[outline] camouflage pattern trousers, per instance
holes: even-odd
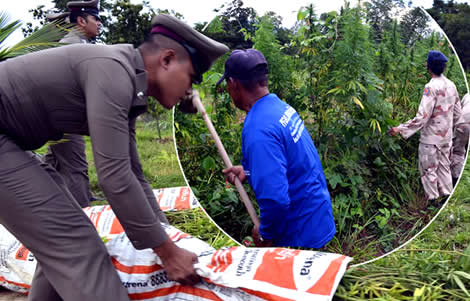
[[[419,146],[419,168],[421,175],[421,181],[428,200],[435,199],[441,196],[450,195],[453,189],[451,172],[450,167],[450,152],[451,148],[449,144],[436,145],[420,143]]]
[[[455,129],[455,136],[453,140],[451,160],[451,169],[453,178],[458,178],[463,168],[465,162],[466,150],[467,145],[469,140],[470,130],[470,124],[463,123],[457,125]]]

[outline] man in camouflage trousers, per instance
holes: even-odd
[[[442,196],[450,195],[453,187],[450,166],[450,156],[452,144],[453,126],[459,118],[461,114],[461,105],[457,90],[454,83],[442,75],[448,60],[440,51],[430,51],[427,60],[427,67],[432,78],[425,86],[422,98],[416,116],[411,120],[389,130],[389,134],[393,135],[400,134],[406,139],[421,130],[419,150],[419,167],[421,175],[421,180],[426,196],[428,200],[436,199]]]
[[[469,139],[470,131],[470,95],[467,93],[462,100],[462,112],[460,117],[454,126],[454,135],[452,148],[451,163],[451,167],[452,177],[455,184],[463,168],[465,161],[466,151],[466,147],[468,143]]]

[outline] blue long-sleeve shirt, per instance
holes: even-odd
[[[274,94],[269,94],[258,100],[252,107],[246,117],[242,134],[242,147],[243,159],[242,164],[251,186],[255,193],[260,210],[260,233],[264,239],[273,240],[276,246],[284,246],[320,248],[330,241],[336,232],[333,216],[330,197],[319,157],[313,142],[298,113],[290,106],[281,100]]]

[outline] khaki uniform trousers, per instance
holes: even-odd
[[[51,145],[48,152],[45,157],[45,162],[53,166],[57,170],[64,180],[66,185],[81,207],[86,207],[90,205],[91,194],[88,173],[88,164],[86,158],[84,136],[71,134],[63,136],[66,141]]]
[[[419,168],[421,175],[421,181],[428,200],[432,199],[436,199],[440,196],[450,195],[453,189],[451,172],[450,167],[450,144],[436,145],[420,143],[419,146]]]
[[[70,193],[60,175],[49,165],[40,162],[32,153],[22,150],[7,136],[0,133],[0,222],[34,254],[38,262],[28,299],[30,301],[129,301],[127,292],[122,284],[104,245],[91,222]]]

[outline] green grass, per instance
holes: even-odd
[[[155,122],[146,117],[137,122],[136,136],[138,149],[141,163],[146,177],[153,188],[160,188],[186,186],[183,175],[180,169],[174,145],[172,127],[167,125],[171,123],[166,121],[166,126],[163,127],[162,135],[162,139],[159,141]],[[194,209],[183,211],[166,213],[171,224],[181,230],[203,240],[218,249],[224,246],[233,246],[238,245],[222,232],[218,228],[205,214],[201,209]],[[105,197],[98,183],[97,176],[92,153],[91,145],[89,137],[85,137],[86,145],[86,153],[89,166],[89,176],[92,193],[97,196]],[[95,201],[91,205],[100,205],[107,204],[107,201]],[[37,151],[38,153],[45,154],[47,150],[47,145]],[[167,120],[171,120],[171,110],[165,116]]]
[[[182,186],[186,185],[177,161],[176,154],[174,147],[172,129],[165,130],[162,134],[162,140],[158,140],[157,133],[154,123],[150,122],[138,121],[136,130],[137,134],[137,144],[140,158],[145,176],[151,184],[153,188],[160,188]],[[97,180],[97,176],[92,153],[91,145],[89,137],[85,137],[86,143],[86,149],[87,159],[89,163],[89,172],[90,184],[93,192],[100,196],[103,196]]]
[[[435,222],[408,245],[386,257],[372,263],[348,269],[335,295],[335,300],[470,300],[470,296],[465,290],[470,291],[470,279],[466,278],[470,270],[470,164],[468,164],[454,194]],[[154,188],[185,185],[176,157],[171,130],[165,129],[162,142],[156,141],[157,134],[152,122],[139,121],[137,130],[138,146],[145,174]],[[185,232],[205,241],[217,249],[226,246],[233,246],[237,244],[226,236],[209,220],[201,209],[195,209],[178,212],[171,212],[166,214],[171,224]],[[90,179],[94,194],[102,195],[98,185],[93,163],[90,159]],[[87,155],[91,158],[90,145],[87,141]]]
[[[176,155],[173,137],[172,128],[167,129],[162,132],[162,140],[158,140],[156,128],[154,122],[139,122],[137,125],[137,142],[140,158],[146,178],[151,183],[153,188],[159,188],[181,186],[185,186],[186,184],[178,163],[178,160]]]
[[[215,248],[218,249],[229,246],[239,246],[234,241],[220,231],[217,226],[208,219],[206,214],[202,209],[198,208],[197,209],[180,212],[171,212],[165,213],[170,223],[170,224],[187,233],[208,243]]]
[[[140,160],[142,164],[145,176],[151,184],[153,188],[161,188],[182,186],[186,185],[178,163],[174,146],[172,128],[170,127],[163,131],[161,141],[157,137],[157,130],[154,122],[141,120],[137,122],[137,142]],[[85,136],[86,148],[86,154],[89,166],[89,177],[91,189],[96,196],[104,197],[98,182],[90,140],[89,136]],[[38,153],[45,154],[47,150],[47,145],[37,151]]]
[[[335,300],[362,300],[366,299],[379,300],[470,300],[470,165],[468,163],[455,192],[445,208],[432,224],[410,243],[394,253],[372,263],[350,269],[345,275],[336,294]]]

